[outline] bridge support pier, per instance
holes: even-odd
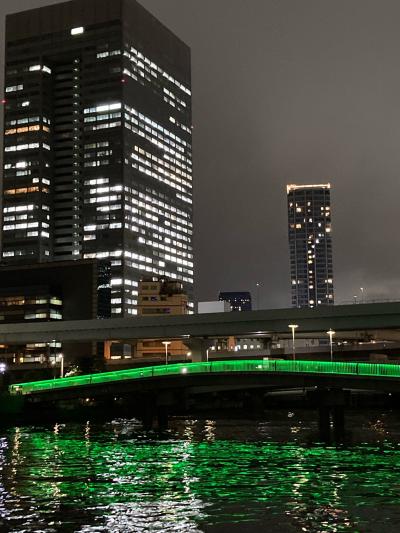
[[[168,408],[166,405],[162,405],[158,407],[157,412],[157,418],[158,430],[161,431],[168,429]]]
[[[319,423],[318,425],[319,429],[319,433],[320,439],[324,442],[329,442],[330,440],[331,421],[330,418],[330,408],[326,406],[320,406],[318,411],[319,417]]]
[[[175,396],[173,392],[169,391],[162,391],[157,394],[150,393],[144,395],[142,407],[139,417],[141,420],[145,430],[152,430],[156,421],[157,423],[157,429],[162,431],[168,428],[168,421],[169,409],[174,403]]]
[[[345,432],[344,406],[339,405],[333,407],[332,412],[333,425],[334,433],[334,439],[337,443],[343,441]]]
[[[213,341],[212,341],[207,338],[198,338],[192,337],[184,340],[184,344],[188,347],[192,354],[192,362],[207,362],[207,352],[211,347],[213,345]]]
[[[319,431],[320,439],[324,442],[342,442],[345,435],[345,424],[344,409],[348,402],[348,394],[341,389],[323,389],[311,393],[318,405],[319,425]]]
[[[264,391],[255,390],[245,394],[244,399],[244,406],[250,415],[254,417],[261,416],[264,412]]]
[[[153,427],[155,415],[155,407],[154,402],[152,398],[145,398],[145,402],[141,415],[141,419],[143,426],[144,430],[147,431],[151,430]]]

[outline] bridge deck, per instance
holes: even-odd
[[[347,375],[365,377],[400,378],[400,365],[392,364],[359,363],[347,362],[325,362],[315,361],[247,360],[245,361],[221,361],[197,363],[163,365],[87,375],[11,385],[8,390],[13,394],[32,395],[60,389],[66,389],[74,387],[93,386],[114,382],[130,380],[140,380],[170,376],[184,376],[189,374],[228,373],[293,373],[310,374]]]

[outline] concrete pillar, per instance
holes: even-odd
[[[318,411],[319,417],[319,436],[322,442],[330,442],[330,408],[327,406],[320,406]]]
[[[335,442],[340,442],[344,441],[345,429],[344,406],[340,405],[332,407],[332,416],[333,422],[334,438]]]
[[[333,432],[333,440],[336,442],[343,442],[345,431],[345,426],[344,409],[346,404],[348,404],[349,396],[346,392],[341,389],[325,389],[315,391],[314,396],[318,403],[319,417],[319,430],[321,441],[330,442],[332,437],[331,432],[331,422],[332,420]]]
[[[159,405],[157,409],[157,417],[158,429],[161,431],[168,429],[168,407],[165,405]]]
[[[104,358],[107,360],[111,359],[111,346],[113,341],[107,340],[109,341],[104,341]]]
[[[236,341],[235,337],[231,336],[227,338],[227,347],[228,351],[235,351]]]
[[[192,353],[192,362],[203,362],[207,361],[207,350],[210,349],[213,344],[213,341],[207,338],[202,338],[190,337],[192,338],[185,339],[184,343]]]
[[[143,428],[147,431],[153,428],[154,421],[156,413],[156,404],[154,396],[151,394],[145,394],[143,397],[141,410],[139,418],[142,420]]]

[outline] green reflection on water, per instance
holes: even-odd
[[[319,446],[308,447],[293,443],[223,440],[215,439],[213,422],[205,424],[188,421],[182,435],[166,439],[144,436],[135,431],[126,431],[126,424],[110,425],[92,430],[89,426],[55,426],[53,430],[25,428],[10,431],[0,442],[0,514],[4,524],[17,524],[21,531],[49,531],[54,527],[72,531],[202,531],[205,524],[275,519],[283,523],[286,531],[358,531],[358,508],[378,509],[382,506],[400,506],[400,447],[387,443],[378,448],[366,445],[348,449],[338,449]],[[201,425],[203,438],[199,439],[196,433]]]

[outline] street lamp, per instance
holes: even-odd
[[[60,360],[60,378],[63,378],[64,376],[64,355],[62,352],[60,355],[61,359]]]
[[[162,341],[162,345],[163,343],[165,347],[165,363],[167,366],[168,362],[168,347],[171,343],[171,341]]]
[[[54,349],[54,364],[56,364],[57,358],[57,348],[56,339],[53,339],[52,341]]]
[[[362,287],[360,287],[361,295],[361,302],[364,303],[364,288]]]
[[[296,358],[295,345],[295,331],[299,326],[296,324],[290,324],[287,326],[291,329],[292,335],[292,342],[293,356],[293,360],[297,359]]]
[[[6,363],[1,362],[0,365],[0,374],[4,374],[6,371],[7,367]]]
[[[259,282],[256,283],[257,293],[256,291],[257,297],[257,310],[261,309],[260,308],[259,297],[261,295],[259,295],[261,283]]]
[[[328,337],[329,335],[330,343],[330,352],[331,362],[333,362],[333,336],[334,336],[336,332],[331,329],[330,328],[328,332],[327,330]]]

